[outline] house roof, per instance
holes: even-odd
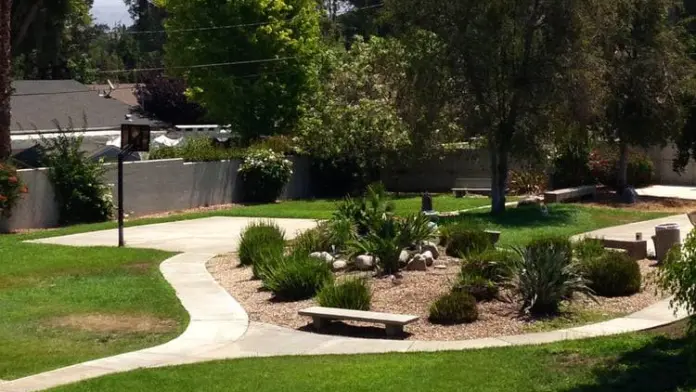
[[[136,96],[135,91],[137,84],[116,84],[116,89],[111,92],[111,97],[128,105],[134,107],[138,105],[138,101]],[[106,91],[110,90],[110,86],[106,84],[92,84],[88,86],[93,90],[100,91]]]
[[[95,129],[118,128],[126,119],[126,114],[132,114],[132,118],[138,123],[148,123],[156,127],[157,122],[140,117],[131,111],[131,107],[117,99],[100,97],[98,92],[74,80],[18,80],[13,82],[14,91],[11,100],[12,121],[11,126],[11,133],[36,130],[42,131],[57,130],[54,121],[58,121],[62,127],[67,127],[71,119],[75,128],[82,129],[86,116],[87,129]]]

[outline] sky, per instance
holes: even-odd
[[[124,2],[123,0],[94,0],[94,4],[92,10],[92,14],[94,17],[96,23],[106,24],[112,26],[118,23],[131,24],[131,20]]]

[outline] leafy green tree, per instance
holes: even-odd
[[[316,60],[320,42],[319,19],[315,0],[241,0],[237,1],[167,0],[161,2],[168,14],[165,28],[169,31],[166,49],[166,60],[172,74],[181,76],[187,81],[189,96],[204,106],[210,118],[224,124],[229,124],[248,141],[264,135],[291,133],[300,114],[299,107],[305,98],[316,90],[317,82]],[[201,28],[240,25],[232,28],[197,30]],[[215,66],[195,67],[202,64],[220,64]]]
[[[674,25],[668,20],[672,2],[667,0],[621,0],[612,2],[606,8],[602,47],[606,68],[606,82],[607,88],[606,115],[600,127],[606,139],[618,145],[619,157],[617,172],[618,189],[628,186],[627,177],[629,146],[649,147],[658,144],[663,144],[675,135],[682,123],[683,113],[683,99],[688,78],[692,71],[691,65]]]
[[[9,11],[11,7],[12,0],[0,0],[0,161],[4,161],[11,156],[11,138],[10,134],[11,118],[11,89],[12,91],[10,70],[11,60],[11,31],[10,24],[11,20]]]
[[[483,135],[489,148],[492,179],[492,213],[502,213],[505,209],[505,191],[509,170],[509,158],[514,147],[530,140],[544,140],[550,131],[546,125],[552,106],[563,100],[574,79],[582,79],[583,73],[573,71],[585,64],[579,57],[591,41],[584,33],[587,19],[585,6],[589,3],[570,0],[480,0],[457,1],[433,0],[426,2],[411,0],[388,0],[386,4],[393,23],[400,30],[420,28],[433,32],[446,44],[447,63],[462,114],[462,122],[471,135]]]
[[[441,44],[430,34],[418,32],[405,44],[396,39],[375,37],[368,41],[357,38],[347,52],[343,48],[326,49],[320,94],[307,105],[307,109],[298,126],[298,139],[301,148],[313,157],[331,161],[334,167],[351,167],[356,181],[354,187],[358,188],[377,179],[380,170],[391,161],[405,162],[433,155],[439,151],[440,145],[456,135],[455,114],[447,100],[449,90],[448,76],[439,65]]]

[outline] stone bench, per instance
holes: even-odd
[[[420,318],[417,316],[355,310],[347,309],[323,307],[312,307],[298,311],[299,315],[312,317],[313,322],[315,329],[320,329],[324,327],[326,323],[335,320],[344,320],[379,323],[386,325],[386,334],[389,336],[394,336],[402,334],[405,325],[414,322]]]
[[[458,198],[466,196],[470,193],[477,194],[490,195],[491,191],[491,178],[457,178],[455,181],[455,187],[452,188],[453,195]]]
[[[544,203],[548,204],[553,203],[576,200],[580,199],[586,196],[590,196],[594,197],[596,195],[597,187],[594,185],[589,185],[585,186],[581,186],[572,188],[567,188],[544,192]]]

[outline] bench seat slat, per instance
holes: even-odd
[[[334,308],[320,307],[313,307],[301,310],[297,314],[304,316],[317,317],[326,319],[360,321],[370,322],[393,325],[404,325],[415,321],[420,317],[411,315],[404,315],[376,312]]]

